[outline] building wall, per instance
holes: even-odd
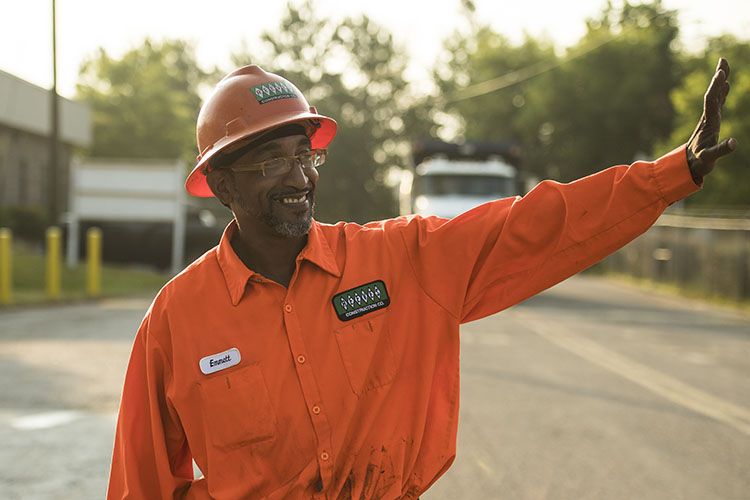
[[[42,136],[0,125],[0,207],[19,207],[37,209],[44,212],[47,206],[48,191],[49,140]],[[68,185],[72,147],[61,143],[58,155],[58,205],[61,212],[68,209]]]
[[[17,207],[36,209],[46,213],[48,198],[49,137],[51,128],[52,105],[50,91],[34,85],[4,71],[0,71],[0,208]],[[71,156],[74,147],[87,147],[92,141],[91,110],[87,105],[59,97],[59,142],[57,182],[59,213],[68,209],[68,188]]]
[[[21,130],[42,136],[49,136],[51,128],[51,106],[50,91],[34,85],[4,71],[0,71],[0,124],[14,129]],[[60,142],[82,146],[90,145],[92,139],[91,116],[91,110],[87,105],[58,96]]]

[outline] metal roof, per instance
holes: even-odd
[[[500,160],[491,160],[486,162],[466,161],[450,161],[446,159],[438,158],[432,158],[418,165],[416,169],[417,174],[422,176],[437,175],[485,175],[505,177],[515,177],[518,172],[515,168]]]
[[[0,70],[0,125],[47,137],[51,129],[51,106],[50,91],[30,83],[4,71]],[[59,96],[59,130],[61,142],[77,146],[86,146],[90,144],[92,139],[91,110],[87,105]]]

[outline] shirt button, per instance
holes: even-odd
[[[317,415],[318,414],[320,414],[321,410],[319,406],[317,405],[316,405],[312,407],[312,412]]]
[[[287,313],[291,313],[293,309],[292,306],[293,305],[287,304],[284,307],[284,308]]]
[[[326,451],[322,452],[320,456],[322,460],[327,461],[329,459],[329,455]]]
[[[305,363],[306,359],[304,355],[298,355],[296,359],[297,359],[298,363],[302,364]]]

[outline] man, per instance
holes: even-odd
[[[490,202],[450,220],[433,217],[404,217],[367,224],[321,224],[312,219],[318,172],[337,127],[334,121],[317,113],[291,83],[256,66],[243,67],[226,76],[201,109],[197,129],[200,157],[185,186],[192,195],[217,197],[236,216],[217,245],[164,286],[149,309],[137,333],[125,381],[115,441],[108,498],[194,498],[207,499],[282,498],[377,499],[416,498],[451,466],[455,454],[459,397],[459,324],[484,317],[520,302],[595,263],[646,230],[668,205],[698,190],[717,159],[737,147],[733,139],[718,144],[721,107],[729,90],[727,61],[721,60],[706,95],[703,116],[688,143],[655,161],[614,167],[569,184],[544,181],[525,196]],[[205,475],[194,480],[191,458]]]

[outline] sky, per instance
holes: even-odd
[[[102,47],[111,55],[117,56],[138,45],[148,36],[153,39],[182,38],[195,42],[199,64],[207,68],[216,66],[231,70],[230,54],[240,48],[243,40],[251,45],[259,39],[259,33],[277,26],[286,3],[281,1],[262,2],[219,0],[130,0],[123,2],[100,0],[57,0],[58,93],[73,98],[80,63]],[[412,63],[406,76],[413,80],[426,79],[446,37],[456,28],[460,0],[439,0],[421,1],[391,0],[365,1],[317,0],[316,4],[321,16],[337,18],[364,13],[390,30],[410,55]],[[479,17],[512,40],[521,41],[524,31],[536,36],[545,34],[561,49],[574,44],[585,31],[585,18],[598,15],[606,0],[525,0],[509,2],[498,0],[475,0]],[[0,69],[48,89],[52,85],[51,40],[51,0],[0,0]],[[690,50],[699,50],[706,38],[723,33],[732,33],[743,39],[750,39],[750,0],[662,0],[665,7],[679,11],[682,44]]]

